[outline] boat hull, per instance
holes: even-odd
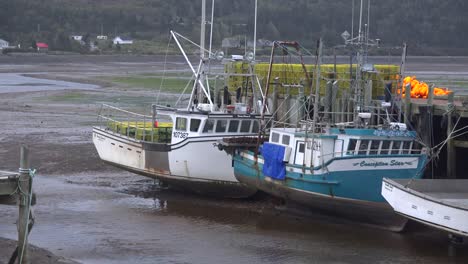
[[[187,142],[173,149],[171,145],[159,143],[150,143],[139,141],[108,131],[98,128],[93,128],[93,142],[100,157],[104,162],[131,172],[160,180],[182,190],[207,195],[231,198],[242,198],[251,196],[258,190],[254,187],[243,184],[237,181],[233,173],[231,157],[220,151],[213,145],[217,139],[213,139],[196,142]],[[195,155],[190,160],[186,153],[195,153],[193,149],[198,149],[203,155]]]
[[[382,186],[382,194],[397,213],[426,225],[461,236],[468,237],[468,224],[466,220],[468,217],[468,195],[467,191],[468,184],[468,180],[435,180],[429,179],[410,181],[401,181],[384,179]]]
[[[236,178],[241,182],[259,189],[278,197],[283,198],[287,201],[293,201],[307,206],[315,210],[339,217],[343,217],[350,220],[364,224],[376,225],[394,231],[402,231],[408,220],[393,211],[380,194],[380,186],[382,178],[390,175],[388,170],[376,171],[369,170],[348,172],[344,171],[312,174],[306,170],[301,173],[293,172],[294,168],[286,167],[286,178],[282,180],[276,180],[262,174],[263,159],[259,158],[255,163],[253,156],[244,152],[234,157],[234,165]],[[393,177],[405,177],[416,174],[408,169],[403,169],[399,175]],[[420,166],[416,165],[415,171]]]

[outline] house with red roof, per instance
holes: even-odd
[[[49,48],[48,44],[40,42],[38,42],[36,43],[37,51],[47,51]]]

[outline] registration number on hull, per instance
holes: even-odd
[[[188,137],[188,133],[186,132],[173,132],[174,139],[175,138],[180,138],[184,139]]]

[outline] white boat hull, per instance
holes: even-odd
[[[382,195],[393,208],[396,212],[409,218],[430,226],[458,235],[468,237],[468,189],[462,189],[468,185],[468,181],[464,180],[413,180],[407,187],[405,182],[394,180],[384,179],[382,186]]]
[[[256,192],[256,188],[248,187],[238,182],[234,175],[231,157],[226,153],[217,149],[216,144],[218,137],[190,139],[173,145],[143,142],[95,127],[93,131],[93,142],[100,157],[103,161],[132,172],[161,180],[181,189],[188,190],[203,194],[236,198],[251,196]]]

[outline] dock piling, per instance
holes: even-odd
[[[19,178],[18,183],[20,192],[19,193],[19,208],[18,231],[18,263],[25,264],[30,264],[28,245],[28,238],[30,217],[31,195],[31,189],[32,185],[30,172],[29,159],[29,151],[27,146],[23,145],[21,147],[20,159]]]
[[[455,148],[454,144],[453,135],[451,135],[453,128],[453,123],[452,116],[454,105],[454,94],[455,93],[451,92],[448,94],[447,111],[447,178],[452,179],[456,178],[456,163]]]

